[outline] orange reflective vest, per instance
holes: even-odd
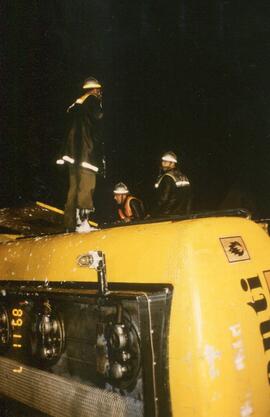
[[[134,199],[140,202],[141,204],[141,201],[137,198],[131,195],[128,195],[124,203],[123,207],[119,208],[118,209],[118,214],[121,220],[127,219],[125,218],[132,219],[134,216],[130,204],[131,200]]]

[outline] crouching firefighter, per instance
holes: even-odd
[[[102,94],[101,85],[94,77],[90,77],[83,83],[84,94],[78,98],[67,110],[71,120],[66,143],[61,158],[56,162],[59,164],[67,163],[69,167],[69,188],[65,205],[64,220],[65,227],[67,231],[79,230],[83,223],[86,228],[90,214],[94,212],[94,207],[93,196],[96,185],[96,174],[100,171],[100,167],[96,164],[96,158],[102,146],[101,135],[101,128],[100,123],[103,116],[102,103]]]
[[[120,183],[116,184],[113,192],[114,194],[114,198],[117,204],[118,208],[118,214],[120,221],[127,223],[133,220],[139,220],[145,218],[145,212],[143,204],[141,200],[134,196],[130,194],[128,187],[124,183],[120,182]]]
[[[158,216],[181,214],[187,214],[190,209],[191,198],[190,187],[190,183],[186,175],[185,175],[178,169],[177,164],[178,162],[176,154],[170,151],[163,154],[161,160],[160,173],[155,184],[156,196],[155,206],[152,211],[152,215],[157,217]]]

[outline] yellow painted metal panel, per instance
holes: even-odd
[[[169,374],[173,417],[270,417],[270,334],[269,330],[270,310],[269,278],[270,264],[270,240],[264,231],[252,221],[239,218],[222,217],[138,225],[101,230],[87,234],[70,234],[19,240],[0,244],[1,259],[0,280],[32,280],[96,282],[97,278],[94,270],[78,267],[77,258],[91,250],[102,250],[106,256],[108,282],[116,283],[163,283],[173,285],[173,295],[169,336]]]

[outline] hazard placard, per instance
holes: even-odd
[[[220,241],[227,258],[230,263],[235,262],[245,261],[250,259],[250,257],[248,251],[244,242],[241,236],[233,236],[231,237],[224,237],[220,238]]]

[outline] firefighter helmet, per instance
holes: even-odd
[[[102,87],[98,80],[93,77],[89,77],[86,79],[85,80],[83,84],[83,89],[102,88],[100,87]]]
[[[170,162],[177,163],[177,156],[174,152],[170,151],[169,151],[165,153],[164,153],[161,159],[164,161]]]
[[[127,186],[124,183],[120,182],[116,184],[114,188],[114,194],[129,194],[129,190]]]

